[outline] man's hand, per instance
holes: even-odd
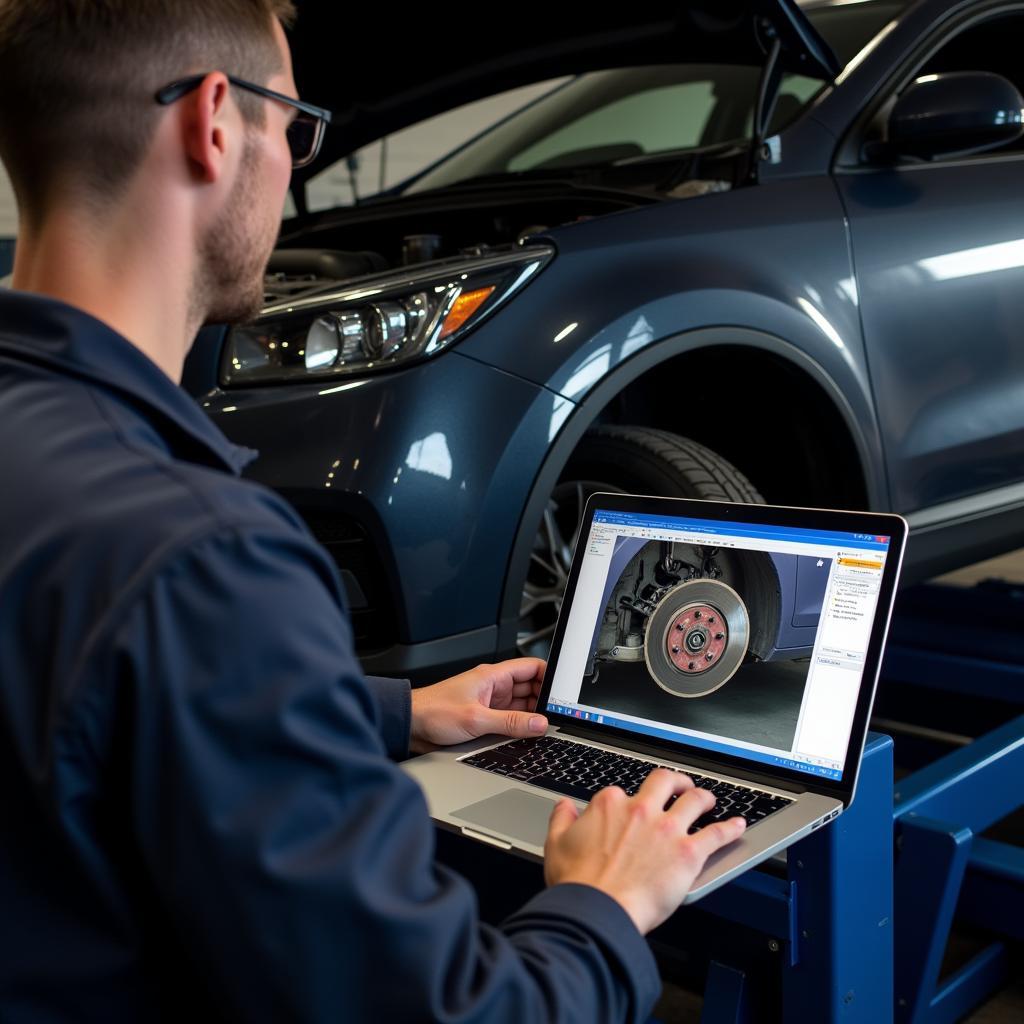
[[[516,737],[541,736],[547,728],[547,720],[543,715],[531,713],[540,691],[545,662],[535,658],[519,658],[492,665],[485,664],[433,685],[412,690],[412,720],[410,748],[414,753],[422,753],[438,746],[452,745],[488,734]]]
[[[680,905],[710,854],[740,837],[746,826],[742,818],[733,818],[707,826],[691,836],[686,833],[695,820],[714,806],[715,798],[709,791],[695,787],[689,776],[658,768],[649,775],[632,799],[616,786],[599,791],[581,815],[570,800],[561,800],[552,812],[545,848],[545,876],[548,884],[572,882],[590,885],[612,896],[625,909],[643,935],[661,923]],[[666,812],[665,805],[674,795],[678,798]]]

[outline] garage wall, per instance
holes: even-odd
[[[557,81],[526,87],[461,107],[392,135],[383,143],[375,143],[359,152],[355,183],[359,195],[368,195],[380,190],[383,161],[383,187],[387,188],[404,180],[496,121],[524,105],[556,85]],[[325,170],[309,184],[310,207],[314,210],[353,203],[353,190],[349,168],[343,162]],[[0,166],[0,276],[8,274],[13,258],[13,244],[17,231],[17,216],[15,200],[6,175]],[[289,201],[284,214],[289,215],[294,211]]]

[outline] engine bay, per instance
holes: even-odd
[[[741,187],[750,177],[746,148],[730,145],[660,155],[657,160],[626,162],[569,172],[557,180],[522,178],[453,187],[422,193],[373,197],[351,207],[335,208],[286,220],[269,268],[268,290],[274,298],[293,298],[293,291],[438,261],[503,254],[548,231],[611,214],[671,200],[687,199]]]

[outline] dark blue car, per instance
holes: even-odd
[[[446,23],[389,33],[369,9],[307,4],[293,42],[302,94],[337,110],[318,167],[402,126],[486,94],[556,76],[573,77],[402,186],[346,209],[304,213],[304,177],[292,185],[300,215],[284,223],[263,316],[251,327],[202,333],[185,380],[227,436],[262,452],[250,474],[288,497],[337,561],[348,592],[360,655],[371,672],[424,677],[519,650],[542,651],[551,632],[583,500],[596,489],[901,512],[912,523],[906,578],[920,578],[1024,543],[1024,100],[1024,6],[1011,2],[708,0],[614,9],[513,18],[472,45],[445,48]],[[710,553],[694,571],[729,582],[731,571]]]

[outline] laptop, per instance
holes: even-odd
[[[716,808],[695,822],[697,830],[716,819],[741,814],[749,825],[740,839],[710,857],[684,902],[691,903],[837,817],[852,802],[907,533],[907,522],[894,515],[597,493],[589,498],[583,515],[538,704],[551,723],[544,737],[510,740],[491,736],[414,758],[402,766],[422,786],[434,821],[475,840],[541,860],[549,817],[557,801],[567,794],[581,808],[602,787],[616,784],[633,794],[654,766],[683,771],[716,794]]]

